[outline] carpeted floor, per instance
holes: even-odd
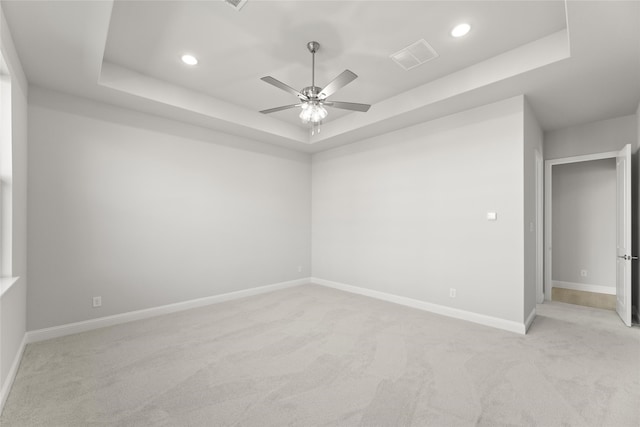
[[[502,426],[640,426],[640,329],[624,327],[614,312],[553,302],[538,307],[538,315],[526,337],[323,287],[310,285],[28,345],[0,422],[1,426],[262,426]]]

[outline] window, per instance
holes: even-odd
[[[11,76],[7,65],[0,51],[0,278],[4,279],[12,276],[12,154],[12,121],[11,108],[12,104],[11,95]],[[4,285],[1,290],[6,290]]]

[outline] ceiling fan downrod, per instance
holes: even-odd
[[[303,123],[310,123],[312,126],[312,135],[320,132],[320,125],[327,115],[326,106],[345,110],[365,112],[370,108],[370,104],[361,104],[357,103],[328,100],[326,99],[358,77],[356,74],[349,70],[345,70],[323,88],[315,86],[315,54],[320,48],[320,44],[316,41],[311,41],[306,44],[308,50],[312,55],[312,68],[311,73],[312,81],[311,86],[308,86],[299,91],[270,76],[266,76],[261,78],[265,82],[285,91],[297,96],[299,103],[259,111],[264,114],[267,114],[299,107],[302,107],[299,116]]]
[[[311,87],[315,87],[315,53],[319,50],[320,46],[320,44],[316,41],[311,41],[307,43],[307,47],[310,52],[312,55],[312,83]]]

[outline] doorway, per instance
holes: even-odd
[[[631,237],[630,225],[627,219],[630,215],[630,145],[620,151],[545,161],[545,234],[544,299],[616,310],[626,325],[630,325],[630,261],[626,260]]]

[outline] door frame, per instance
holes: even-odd
[[[535,149],[535,195],[536,199],[535,204],[536,213],[535,218],[536,246],[536,271],[535,275],[536,285],[536,303],[544,303],[544,216],[544,176],[545,172],[543,155],[539,149]]]
[[[616,159],[618,155],[618,151],[607,152],[553,159],[545,160],[544,200],[545,198],[544,217],[544,227],[545,231],[544,238],[544,301],[551,301],[553,285],[552,278],[552,197],[552,167],[558,165],[583,162],[610,158]]]

